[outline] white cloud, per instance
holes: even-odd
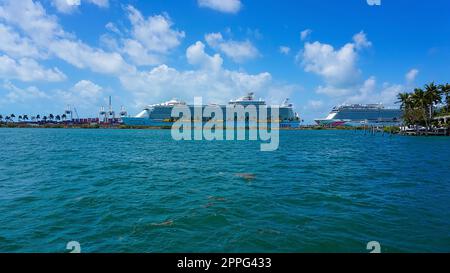
[[[223,70],[212,72],[204,70],[197,70],[179,71],[166,65],[161,65],[149,71],[145,71],[121,76],[120,78],[123,85],[126,89],[132,92],[137,106],[141,106],[151,103],[157,103],[175,97],[190,101],[196,96],[203,96],[206,102],[223,103],[233,98],[241,96],[249,91],[254,91],[262,97],[264,97],[266,88],[271,84],[271,75],[268,73],[263,73],[252,75],[242,72]]]
[[[311,72],[323,77],[327,84],[335,86],[341,86],[353,83],[358,79],[360,72],[356,65],[357,58],[358,56],[354,44],[350,43],[346,44],[342,48],[335,50],[333,46],[327,44],[323,44],[319,42],[315,42],[313,43],[306,43],[303,53],[298,57],[301,57],[301,62],[306,72]]]
[[[0,23],[0,35],[1,39],[0,46],[0,51],[2,51],[13,57],[29,57],[38,58],[42,57],[38,49],[29,38],[21,36],[10,27]]]
[[[65,38],[71,36],[64,32],[60,25],[59,25],[55,16],[47,15],[45,10],[39,2],[34,2],[30,0],[15,1],[13,0],[4,0],[0,5],[0,19],[1,19],[20,28],[26,35],[30,36],[33,41],[34,42],[39,45],[44,45],[49,43],[54,37]]]
[[[279,52],[285,55],[288,55],[289,54],[291,50],[290,47],[284,46],[280,46],[279,48]]]
[[[173,23],[167,14],[150,16],[146,19],[141,12],[134,7],[130,5],[125,8],[129,20],[131,24],[131,31],[121,31],[114,23],[110,22],[105,26],[110,32],[116,34],[117,38],[108,34],[101,36],[101,41],[110,48],[127,56],[132,63],[138,66],[145,66],[162,64],[167,54],[180,45],[182,40],[185,36],[185,32],[173,29]]]
[[[106,29],[112,32],[120,35],[121,33],[121,32],[115,24],[111,22],[108,22],[105,26]]]
[[[301,31],[300,35],[301,37],[301,41],[303,41],[307,39],[312,34],[312,30],[310,29],[306,29],[302,31]]]
[[[61,104],[65,104],[76,105],[82,109],[91,109],[96,106],[98,106],[99,102],[103,99],[105,91],[104,88],[88,80],[81,80],[68,90],[59,90],[55,92],[54,100],[61,102]]]
[[[374,93],[376,89],[376,80],[374,76],[371,76],[370,78],[365,81],[362,85],[363,86],[355,87],[353,91],[356,91],[356,94],[354,94],[350,97],[347,100],[348,103],[376,103],[379,101],[367,101],[374,99]]]
[[[408,84],[410,84],[414,82],[419,73],[419,70],[417,69],[411,69],[405,76],[405,78]]]
[[[109,7],[109,0],[85,0],[88,2],[96,5],[100,7],[106,8]]]
[[[134,69],[126,64],[121,55],[115,52],[106,52],[100,49],[93,48],[79,41],[74,41],[66,39],[60,39],[52,42],[49,46],[49,50],[61,59],[74,66],[81,69],[88,68],[94,72],[105,74],[117,74],[124,73],[129,70]]]
[[[2,89],[8,92],[0,97],[0,105],[5,104],[32,102],[33,106],[30,110],[29,105],[25,105],[26,113],[41,111],[61,111],[67,104],[76,105],[77,110],[84,109],[90,112],[103,101],[105,94],[105,89],[102,87],[88,80],[81,80],[73,86],[66,90],[54,90],[50,92],[45,92],[40,90],[34,86],[23,88],[18,87],[9,81],[5,81],[3,84]]]
[[[256,57],[260,56],[258,49],[249,41],[243,41],[225,40],[221,33],[212,33],[205,35],[205,39],[209,46],[221,52],[234,61],[238,63],[241,63],[251,59],[258,58]]]
[[[335,102],[346,103],[360,103],[364,104],[371,103],[382,103],[389,106],[394,106],[397,94],[403,90],[404,86],[400,84],[385,83],[380,87],[378,87],[376,79],[373,75],[361,83],[360,78],[361,72],[357,65],[360,51],[373,45],[367,38],[365,33],[361,31],[353,36],[353,42],[345,44],[342,48],[336,49],[331,45],[318,42],[310,43],[305,43],[305,49],[298,54],[297,58],[301,63],[305,71],[316,74],[323,78],[324,85],[319,85],[316,92],[322,94],[335,98]],[[411,70],[406,76],[407,79],[414,79],[418,72]]]
[[[292,92],[293,88],[275,84],[272,79],[270,73],[265,72],[257,74],[249,74],[244,72],[230,71],[222,67],[222,59],[219,54],[212,56],[208,55],[204,50],[205,48],[203,43],[198,41],[186,50],[186,57],[189,63],[198,67],[201,69],[181,71],[166,65],[161,65],[148,71],[143,71],[125,74],[120,77],[121,82],[125,89],[131,91],[134,97],[136,105],[140,107],[141,105],[160,102],[175,97],[189,101],[192,101],[194,96],[204,96],[205,102],[224,103],[233,98],[241,96],[247,92],[254,91],[258,96],[265,97],[270,97],[278,102],[282,100],[281,95],[285,96]],[[275,92],[270,92],[274,90],[283,90],[282,94]]]
[[[151,65],[160,64],[162,59],[159,55],[151,53],[140,43],[138,41],[131,39],[125,39],[121,42],[123,42],[123,48],[120,50],[123,52],[130,58],[133,63],[139,66]]]
[[[353,36],[353,40],[356,48],[358,49],[370,47],[372,46],[372,43],[369,41],[368,40],[365,33],[362,31]]]
[[[82,1],[80,0],[51,0],[52,5],[60,12],[62,13],[69,14],[77,10],[80,5],[81,7]],[[109,0],[83,0],[83,2],[91,3],[103,8],[109,7]]]
[[[242,4],[240,0],[198,0],[198,6],[208,8],[225,13],[234,13],[232,14],[239,12],[242,7]]]
[[[5,96],[1,96],[3,97],[0,101],[0,102],[5,103],[14,103],[25,102],[30,100],[39,99],[45,99],[50,98],[47,94],[41,91],[37,88],[33,86],[23,89],[16,86],[9,81],[5,81],[2,86],[4,90],[8,91]]]
[[[166,53],[170,50],[178,46],[181,42],[181,41],[185,36],[185,32],[172,29],[173,23],[167,14],[161,15],[150,16],[146,19],[136,8],[130,5],[127,7],[128,17],[132,25],[132,30],[131,30],[133,38],[142,44],[147,50],[162,53]]]
[[[102,95],[102,90],[104,89],[100,86],[88,80],[82,80],[77,83],[76,83],[72,89],[72,92],[76,95],[81,97],[82,98],[97,98]]]
[[[59,12],[68,14],[73,12],[78,9],[78,6],[82,4],[81,3],[80,0],[51,0],[52,5],[56,8]]]
[[[23,33],[27,35],[40,50],[45,51],[50,55],[55,56],[78,68],[88,68],[95,72],[106,74],[118,74],[134,69],[124,61],[121,55],[115,52],[106,52],[102,49],[94,48],[86,44],[79,40],[72,34],[65,32],[58,22],[55,16],[48,15],[40,3],[29,0],[18,1],[6,0],[0,7],[0,19],[21,29]]]
[[[223,62],[223,60],[218,53],[213,56],[210,56],[204,52],[205,47],[204,44],[199,41],[192,45],[187,49],[186,54],[187,59],[190,64],[199,66],[204,69],[209,69],[213,71],[217,71],[221,69]]]
[[[46,81],[55,82],[62,81],[66,79],[66,75],[56,68],[50,69],[46,69],[36,62],[35,60],[27,58],[22,58],[17,61],[13,59],[6,55],[0,55],[0,77],[4,79],[15,79],[27,82],[34,81]]]
[[[364,104],[377,103],[381,103],[387,106],[395,106],[395,102],[397,101],[397,95],[405,89],[404,85],[399,84],[383,83],[381,87],[378,87],[375,77],[371,76],[360,86],[355,86],[356,93],[349,97],[343,100],[346,103],[357,103]]]
[[[325,85],[320,85],[317,89],[317,93],[324,94],[331,96],[341,96],[351,94],[355,92],[354,86],[358,84],[361,73],[360,69],[356,66],[359,56],[359,50],[371,46],[371,42],[367,40],[366,36],[363,31],[353,36],[353,43],[348,43],[336,50],[332,45],[321,43],[317,41],[313,43],[306,42],[303,50],[296,57],[303,67],[305,71],[313,73],[323,78]]]

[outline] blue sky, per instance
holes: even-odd
[[[272,103],[281,103],[285,97],[290,97],[301,116],[310,124],[314,118],[325,116],[332,106],[343,103],[383,103],[389,106],[394,105],[396,94],[431,81],[448,82],[450,74],[450,2],[443,0],[428,1],[382,0],[380,6],[369,6],[366,0],[286,0],[282,1],[256,0],[151,0],[144,1],[91,0],[0,0],[0,114],[35,114],[62,113],[66,105],[74,105],[82,116],[94,116],[110,94],[117,109],[123,104],[131,114],[137,113],[142,106],[176,98],[191,102],[194,96],[203,96],[205,102],[222,103],[251,91]]]

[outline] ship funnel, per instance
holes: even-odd
[[[125,106],[121,106],[120,116],[123,117],[127,116],[127,112],[124,107]]]

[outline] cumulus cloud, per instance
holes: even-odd
[[[198,41],[186,50],[186,57],[189,63],[201,69],[181,71],[166,65],[161,65],[148,71],[141,71],[134,73],[124,74],[120,78],[122,85],[133,94],[136,106],[143,106],[143,104],[154,103],[166,100],[172,97],[177,97],[191,102],[194,96],[203,96],[207,102],[224,103],[233,98],[241,96],[247,92],[252,91],[256,92],[260,97],[270,97],[278,102],[283,99],[280,95],[276,96],[276,92],[271,93],[271,90],[283,90],[283,96],[286,96],[295,89],[284,85],[278,85],[273,82],[271,74],[267,72],[256,74],[251,74],[224,69],[222,66],[222,60],[219,54],[212,56],[206,53],[203,42]]]
[[[46,69],[36,62],[35,60],[27,58],[22,58],[17,61],[13,59],[6,55],[0,55],[0,78],[7,79],[14,79],[27,82],[34,81],[44,81],[55,82],[62,81],[66,79],[66,75],[56,68],[50,69]]]
[[[304,41],[311,35],[312,31],[311,29],[306,29],[302,31],[301,31],[300,35],[301,39],[301,41]]]
[[[144,71],[133,74],[124,75],[120,77],[122,83],[125,88],[133,93],[136,106],[142,106],[149,103],[155,103],[166,100],[172,97],[177,97],[191,102],[194,96],[203,96],[207,102],[222,103],[226,102],[232,98],[239,97],[249,91],[254,91],[262,97],[266,94],[265,90],[271,83],[272,79],[270,73],[262,73],[253,75],[242,72],[223,70],[218,73],[209,73],[203,70],[196,70],[180,71],[165,65],[161,65],[149,71]]]
[[[51,0],[52,5],[56,8],[59,12],[69,14],[67,13],[71,13],[76,10],[77,10],[79,5],[81,5],[81,1],[79,0]]]
[[[306,43],[303,53],[301,56],[301,62],[306,72],[311,72],[323,77],[328,84],[336,86],[343,86],[356,81],[360,74],[359,70],[356,66],[357,57],[358,57],[354,44],[350,43],[346,44],[341,49],[336,49],[332,46],[328,44],[323,44],[319,42],[312,43]]]
[[[87,80],[81,80],[72,87],[67,90],[57,90],[55,93],[54,100],[62,103],[60,104],[66,104],[75,105],[82,109],[87,109],[92,108],[98,105],[105,95],[105,89],[91,81]]]
[[[82,98],[98,98],[102,93],[103,88],[100,86],[88,80],[82,80],[77,83],[74,86],[71,91],[77,96],[79,96]]]
[[[34,86],[22,88],[15,85],[9,81],[4,81],[1,90],[6,91],[7,92],[0,97],[0,105],[5,104],[7,105],[16,103],[32,103],[33,107],[30,111],[62,111],[67,104],[76,105],[77,109],[86,110],[90,112],[99,105],[103,100],[106,92],[104,88],[88,80],[81,80],[71,87],[65,90],[62,89],[49,91],[43,91]],[[26,113],[30,113],[29,105],[25,104],[22,106],[18,105],[14,108],[23,108]]]
[[[244,62],[248,60],[256,58],[260,55],[258,50],[249,40],[243,41],[225,40],[221,33],[212,33],[205,35],[205,39],[208,45],[224,54],[235,62],[240,63]]]
[[[85,0],[89,3],[91,3],[104,8],[109,7],[109,0]]]
[[[233,14],[239,12],[242,7],[242,4],[240,0],[198,0],[198,4],[200,7],[209,8],[220,12],[227,13],[231,13]]]
[[[219,54],[215,54],[214,56],[210,56],[205,53],[205,45],[199,41],[192,45],[187,49],[186,54],[187,59],[190,64],[199,66],[204,69],[209,69],[213,71],[217,71],[221,69],[223,62],[223,60]]]
[[[0,46],[0,51],[2,51],[13,57],[26,57],[39,58],[43,57],[39,50],[33,43],[29,38],[22,36],[10,27],[0,23],[0,35],[1,39]]]
[[[372,45],[373,44],[369,41],[368,40],[365,33],[362,31],[353,36],[353,40],[356,48],[360,49],[363,48],[371,47]]]
[[[109,6],[109,0],[57,0],[51,0],[52,5],[56,8],[59,12],[68,14],[73,12],[77,10],[80,5],[84,2],[89,3],[105,8]]]
[[[405,90],[405,86],[401,84],[388,83],[386,82],[380,85],[377,82],[375,77],[371,76],[360,85],[354,87],[355,93],[348,97],[342,100],[345,103],[357,103],[361,104],[380,103],[387,106],[395,106],[395,102],[397,101],[397,94]]]
[[[74,41],[66,39],[54,40],[49,46],[49,50],[61,59],[74,66],[81,69],[87,68],[95,72],[103,74],[117,74],[124,73],[129,70],[134,69],[126,64],[121,55],[116,52],[106,52],[100,49],[93,48],[79,41]]]
[[[108,22],[105,26],[106,29],[114,33],[121,35],[121,32],[115,24],[111,22]]]
[[[180,45],[185,35],[184,31],[180,31],[173,28],[173,22],[167,14],[154,15],[145,18],[139,10],[129,4],[125,9],[128,18],[131,24],[131,30],[121,31],[114,23],[110,22],[104,27],[117,37],[108,34],[102,36],[102,42],[114,50],[121,53],[128,58],[134,64],[138,66],[145,66],[162,64],[167,54]]]
[[[279,52],[282,54],[287,55],[289,54],[291,50],[290,47],[284,46],[280,46],[279,48]]]
[[[306,72],[314,73],[322,78],[324,84],[318,86],[316,90],[317,94],[323,94],[334,98],[335,103],[360,103],[364,104],[371,103],[382,103],[389,106],[395,105],[396,97],[405,87],[401,84],[384,83],[380,86],[376,79],[373,75],[362,82],[361,78],[361,71],[358,67],[357,62],[360,54],[363,49],[373,46],[365,33],[362,31],[353,36],[352,41],[337,49],[331,45],[322,43],[317,41],[312,43],[306,42],[304,49],[296,57]],[[413,80],[416,76],[418,72],[413,69],[405,76],[407,80]],[[308,105],[311,109],[313,105]]]
[[[19,88],[9,81],[5,81],[2,86],[5,91],[6,89],[7,93],[1,98],[0,102],[5,103],[17,103],[24,102],[37,99],[47,99],[51,97],[46,94],[46,93],[41,91],[37,88],[33,86],[25,88]]]
[[[139,42],[133,39],[122,39],[123,46],[120,50],[129,57],[132,62],[136,65],[140,66],[151,65],[155,65],[161,63],[162,59],[159,55],[151,53]]]
[[[419,70],[417,69],[411,69],[405,76],[405,78],[408,84],[410,84],[414,82],[419,73]]]
[[[61,59],[78,68],[88,68],[97,73],[110,74],[120,74],[133,69],[133,67],[129,66],[117,52],[106,52],[101,49],[92,47],[79,40],[72,34],[68,33],[60,26],[56,17],[47,14],[41,3],[28,0],[18,1],[6,0],[0,6],[0,19],[20,29],[26,36],[30,38],[34,45],[47,54]]]
[[[128,17],[132,25],[132,30],[131,30],[133,37],[150,51],[165,53],[179,45],[181,41],[185,36],[185,32],[172,29],[173,23],[167,14],[161,15],[149,16],[148,18],[144,18],[142,14],[137,9],[130,5],[127,7]]]
[[[297,55],[297,59],[301,64],[306,72],[313,73],[321,77],[324,81],[325,85],[320,85],[317,89],[317,93],[324,94],[331,96],[339,96],[348,95],[354,92],[354,87],[359,83],[361,72],[357,65],[360,50],[371,46],[371,42],[367,40],[366,34],[363,32],[353,35],[353,42],[346,44],[340,48],[336,49],[331,45],[322,43],[317,41],[312,43],[306,42],[303,50]]]

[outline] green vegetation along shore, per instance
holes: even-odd
[[[404,124],[407,126],[424,126],[428,129],[435,127],[450,127],[450,118],[444,118],[450,116],[450,84],[445,84],[437,85],[433,82],[424,86],[424,88],[415,88],[413,92],[406,92],[398,94],[398,102],[404,113],[403,116]]]
[[[0,123],[0,128],[38,128],[61,129],[129,129],[144,130],[161,129],[165,129],[169,130],[173,127],[169,126],[141,126],[117,125],[93,124],[75,124],[53,123],[38,124],[26,123],[6,123],[2,122],[4,123]],[[282,130],[349,130],[347,131],[356,130],[364,130],[368,131],[373,129],[379,132],[393,133],[397,133],[400,131],[400,127],[394,127],[396,126],[378,128],[366,126],[352,127],[348,126],[326,127],[315,125],[305,125],[298,128],[279,128]]]

